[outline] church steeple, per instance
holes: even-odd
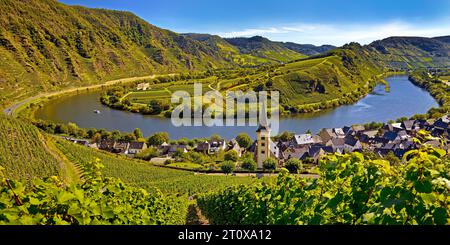
[[[256,156],[258,170],[263,168],[263,162],[270,157],[270,131],[271,131],[270,127],[266,125],[260,124],[257,130],[256,131],[257,135],[256,150]]]

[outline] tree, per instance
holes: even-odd
[[[299,159],[293,158],[291,158],[286,162],[284,167],[289,170],[290,173],[299,173],[300,170],[301,172],[302,167],[302,163]]]
[[[237,152],[233,150],[229,150],[231,151],[226,152],[224,156],[224,160],[227,161],[231,161],[235,162],[237,161],[239,157]]]
[[[157,132],[149,137],[148,140],[149,145],[155,146],[159,146],[165,142],[169,142],[170,138],[168,133],[166,132]]]
[[[215,134],[211,136],[210,139],[212,141],[220,141],[222,139],[220,135],[216,134]]]
[[[121,137],[122,136],[120,131],[116,130],[115,130],[111,132],[111,139],[118,141]]]
[[[294,133],[286,131],[285,131],[281,133],[278,137],[279,140],[283,142],[286,142],[292,140],[294,136]]]
[[[173,155],[173,158],[178,159],[184,159],[186,154],[185,153],[183,149],[179,148],[173,153],[172,157]]]
[[[247,133],[240,133],[236,138],[237,143],[238,141],[239,146],[246,149],[249,148],[252,143],[252,141],[250,137]]]
[[[263,163],[263,169],[266,170],[270,170],[272,171],[276,169],[277,165],[277,161],[275,159],[271,158],[267,158]]]
[[[254,160],[250,158],[247,158],[243,160],[241,164],[241,168],[251,171],[254,171],[255,170],[257,166],[255,161]]]
[[[77,125],[74,123],[69,122],[67,125],[68,134],[72,136],[77,137],[78,129],[79,129]]]
[[[148,161],[155,157],[158,157],[159,155],[156,149],[154,148],[148,148],[143,151],[135,155],[136,158]]]
[[[135,134],[136,139],[143,138],[143,136],[142,132],[139,128],[135,128],[133,132],[134,136]]]
[[[235,170],[236,166],[235,162],[229,161],[225,161],[221,163],[220,167],[223,172],[227,174],[231,173]]]
[[[55,126],[55,133],[58,134],[67,134],[68,130],[67,126],[63,124],[57,124],[59,125]]]
[[[102,139],[102,135],[100,133],[96,133],[91,137],[93,138],[91,138],[93,142],[99,143]]]
[[[128,134],[122,135],[123,136],[119,139],[122,141],[129,142],[131,142],[136,140],[136,138],[135,134],[131,133],[126,133]]]

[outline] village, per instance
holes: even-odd
[[[256,140],[247,148],[241,147],[235,138],[229,141],[222,139],[206,140],[195,145],[173,144],[165,142],[157,146],[150,146],[145,142],[124,142],[106,139],[99,142],[93,142],[87,139],[63,138],[77,144],[117,154],[133,157],[149,148],[154,148],[159,155],[149,160],[155,163],[163,163],[166,159],[175,160],[173,156],[178,152],[187,153],[191,151],[201,153],[205,155],[212,155],[224,152],[235,151],[237,156],[241,157],[245,153],[253,155],[258,169],[262,169],[264,161],[269,158],[276,160],[280,168],[288,160],[294,158],[306,163],[317,164],[322,156],[331,153],[371,152],[380,158],[384,158],[389,155],[401,159],[406,152],[418,148],[420,144],[414,140],[420,130],[428,131],[431,136],[421,144],[443,149],[449,152],[448,142],[450,141],[450,116],[444,116],[437,119],[421,120],[405,120],[401,122],[383,124],[379,129],[367,129],[362,125],[347,126],[340,128],[324,128],[316,134],[307,133],[303,134],[295,134],[288,140],[274,140],[269,127],[260,125],[256,131]]]

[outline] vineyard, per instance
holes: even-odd
[[[17,179],[22,178],[30,179],[34,177],[46,177],[55,175],[59,175],[60,169],[58,162],[48,149],[45,138],[35,127],[30,124],[21,121],[17,119],[1,116],[0,119],[0,164],[5,170],[6,176]]]
[[[84,169],[85,166],[95,158],[98,158],[105,167],[102,171],[105,176],[118,178],[131,185],[145,189],[152,192],[157,188],[164,193],[172,193],[187,194],[191,195],[210,190],[214,190],[230,186],[242,184],[249,184],[259,182],[256,178],[246,177],[218,176],[204,175],[183,171],[154,166],[146,162],[140,162],[115,155],[81,146],[62,140],[57,140],[57,147],[66,155],[68,159]]]
[[[233,187],[200,196],[198,200],[199,207],[212,224],[252,224],[293,224],[297,225],[310,224],[383,224],[392,225],[396,224],[413,225],[450,224],[450,160],[446,158],[444,151],[431,148],[411,151],[405,155],[406,164],[393,166],[385,160],[374,160],[366,158],[361,153],[354,153],[350,155],[337,155],[329,156],[320,163],[320,178],[312,180],[301,179],[287,174],[281,174],[275,184]]]
[[[128,186],[118,179],[103,177],[100,172],[102,165],[98,162],[91,162],[85,166],[84,183],[72,185],[64,184],[56,177],[46,178],[45,180],[35,179],[30,183],[23,181],[17,181],[6,179],[0,166],[0,224],[45,225],[65,225],[69,224],[80,225],[118,224],[141,225],[185,224],[188,203],[187,198],[178,198],[164,195],[160,192],[149,193],[143,189]]]

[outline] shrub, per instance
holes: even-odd
[[[291,173],[299,173],[302,169],[302,162],[300,160],[293,158],[291,158],[286,162],[284,167]]]
[[[235,162],[237,161],[239,157],[237,152],[233,150],[231,150],[227,152],[224,155],[224,160],[227,161],[231,161]]]
[[[244,170],[252,171],[256,170],[257,166],[255,161],[254,160],[250,158],[247,158],[243,160],[241,164],[241,168],[246,169]]]
[[[220,167],[223,172],[227,174],[231,173],[235,170],[236,166],[236,163],[231,161],[224,161],[224,162],[220,164]]]
[[[277,161],[276,160],[272,158],[270,158],[266,159],[263,163],[263,169],[265,170],[267,170],[271,171],[276,170],[277,165]]]

